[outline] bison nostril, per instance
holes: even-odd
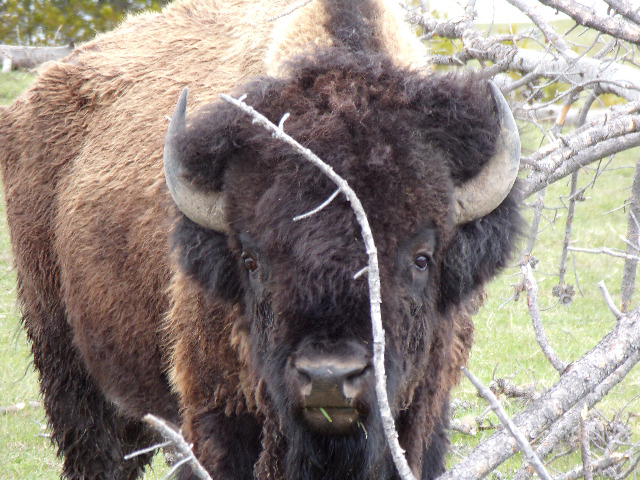
[[[364,367],[348,376],[345,380],[343,388],[344,395],[348,398],[352,399],[356,397],[362,391],[367,379],[372,373],[372,369],[371,365],[366,364]]]
[[[353,398],[357,396],[363,389],[370,367],[369,363],[364,358],[315,356],[311,357],[302,356],[297,358],[294,362],[294,367],[297,372],[297,379],[300,392],[305,399],[305,405],[322,406],[348,406]]]

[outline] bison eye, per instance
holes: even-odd
[[[419,254],[413,260],[415,268],[419,270],[420,271],[425,271],[429,265],[430,259],[429,255],[423,254]]]
[[[243,257],[244,266],[249,273],[254,273],[258,268],[258,263],[254,258],[249,255],[244,254]]]

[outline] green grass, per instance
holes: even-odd
[[[545,329],[554,349],[567,362],[578,359],[598,342],[615,324],[615,318],[608,312],[596,283],[604,279],[614,299],[619,297],[623,260],[607,256],[578,253],[569,258],[566,282],[576,285],[576,278],[584,294],[577,293],[571,305],[560,306],[550,292],[558,277],[540,273],[557,271],[566,210],[546,210],[534,255],[539,261],[536,276],[540,281],[540,301]],[[501,306],[513,293],[512,284],[517,281],[517,268],[511,268],[489,285],[487,302],[475,318],[475,343],[469,363],[469,369],[486,384],[495,376],[512,378],[518,385],[533,382],[544,388],[551,386],[559,377],[543,356],[535,340],[527,309],[525,296]],[[11,256],[5,217],[3,210],[0,214],[0,407],[39,399],[36,373],[31,366],[29,350],[24,334],[19,327],[19,318],[15,297],[15,275],[11,268]],[[585,194],[588,200],[577,205],[573,239],[576,246],[589,247],[625,247],[617,235],[626,235],[626,210],[620,209],[607,213],[623,204],[628,197],[635,163],[640,152],[634,151],[619,155],[611,166]],[[60,463],[47,437],[46,421],[42,407],[27,407],[16,413],[0,414],[0,479],[55,479],[59,477]],[[626,405],[626,412],[640,413],[640,400],[633,397],[640,392],[640,368],[636,367],[620,385],[597,407],[609,417]],[[454,398],[464,400],[467,406],[457,412],[456,417],[480,414],[486,407],[469,382],[464,379],[454,393]],[[550,207],[561,207],[560,197],[569,193],[568,180],[563,180],[549,187],[545,204]],[[10,91],[9,85],[22,84],[13,94],[26,87],[31,77],[13,73],[0,76],[0,102],[4,91]],[[455,450],[467,450],[494,431],[487,431],[472,437],[452,434]],[[154,469],[145,478],[161,478],[166,470],[161,457],[155,456]],[[521,464],[512,459],[501,468],[506,477]],[[579,186],[589,181],[596,165],[580,174]],[[523,408],[515,402],[504,400],[510,414]],[[631,421],[636,439],[640,436],[640,422],[637,416]],[[566,464],[557,468],[568,469],[572,465]],[[449,463],[455,463],[456,459],[453,453]],[[638,304],[639,293],[633,305]]]
[[[576,252],[569,255],[565,282],[580,286],[582,295],[577,287],[573,302],[568,305],[559,305],[557,297],[552,296],[552,287],[558,283],[557,273],[566,219],[566,209],[556,211],[545,210],[540,232],[533,254],[539,263],[534,274],[539,283],[539,302],[546,334],[557,354],[567,363],[581,358],[615,325],[616,320],[605,305],[597,283],[603,279],[615,301],[620,302],[620,287],[624,260],[608,256]],[[493,378],[508,377],[518,385],[534,383],[541,388],[549,388],[559,377],[538,347],[528,313],[526,294],[521,294],[519,301],[504,302],[512,298],[519,268],[508,269],[489,285],[487,302],[474,319],[476,328],[475,341],[468,367],[487,385]],[[586,201],[577,203],[571,245],[592,248],[607,247],[625,249],[619,236],[626,237],[628,210],[620,208],[629,197],[634,166],[640,153],[639,149],[619,154],[590,189],[585,192]],[[623,419],[631,412],[630,424],[636,441],[640,440],[640,397],[640,368],[636,366],[621,384],[616,387],[597,407],[608,419],[624,408]],[[454,398],[464,401],[468,407],[457,411],[456,418],[479,415],[486,407],[486,403],[477,397],[475,388],[464,379],[454,393]],[[548,187],[544,204],[549,207],[562,207],[560,198],[569,194],[569,178]],[[476,438],[454,434],[452,441],[469,449],[494,432],[490,430],[478,434]],[[578,189],[590,182],[596,167],[595,163],[579,175]],[[507,477],[521,465],[515,459],[505,463],[501,470]],[[515,400],[504,399],[507,410],[512,414],[523,409]],[[579,458],[572,456],[573,464],[556,463],[556,468],[569,470],[579,464]],[[639,294],[634,297],[632,308],[638,305]],[[525,209],[525,214],[530,220],[531,210]],[[492,422],[498,423],[495,416],[490,415]]]
[[[7,105],[11,103],[15,97],[17,97],[21,92],[27,88],[35,77],[33,74],[26,72],[17,71],[13,72],[0,72],[0,105]]]

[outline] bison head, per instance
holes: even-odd
[[[387,389],[403,442],[426,457],[434,425],[440,421],[450,380],[458,309],[480,285],[506,263],[518,224],[515,194],[511,194],[520,148],[512,118],[498,89],[471,76],[426,76],[397,68],[384,58],[336,50],[298,61],[288,79],[260,78],[240,88],[248,103],[276,123],[287,112],[291,113],[284,129],[334,168],[356,191],[368,215],[378,250],[382,284],[382,315],[386,336]],[[321,172],[233,107],[221,102],[206,106],[186,122],[184,95],[172,120],[165,149],[165,169],[171,194],[184,216],[173,237],[185,273],[204,287],[211,300],[237,303],[248,333],[252,372],[265,384],[269,409],[277,418],[288,446],[285,467],[287,478],[317,478],[309,472],[322,470],[330,457],[335,478],[347,477],[349,471],[383,478],[389,466],[374,393],[369,297],[366,278],[354,278],[367,261],[358,226],[347,202],[339,196],[318,213],[298,221],[292,219],[319,206],[336,188]]]

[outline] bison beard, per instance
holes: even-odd
[[[343,437],[335,437],[319,435],[296,428],[288,438],[288,448],[285,464],[285,477],[294,480],[347,480],[384,479],[393,477],[393,466],[387,453],[385,453],[384,434],[381,430],[365,434],[362,430],[355,435]]]

